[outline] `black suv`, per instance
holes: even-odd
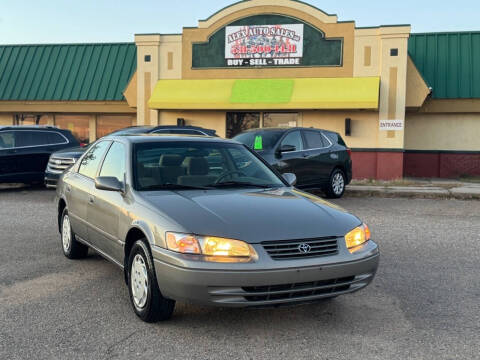
[[[79,147],[75,148],[67,149],[52,154],[48,163],[48,166],[45,172],[45,185],[50,188],[55,188],[59,178],[62,173],[71,166],[81,157],[88,147]],[[159,126],[155,127],[147,126],[134,126],[118,130],[108,135],[158,134],[181,134],[188,135],[211,136],[217,137],[215,130],[192,126],[175,126]]]
[[[338,133],[330,131],[311,128],[264,128],[251,130],[238,135],[233,139],[246,145],[259,153],[264,159],[281,173],[294,173],[297,177],[297,187],[305,189],[322,189],[329,198],[340,198],[344,193],[345,187],[352,180],[352,164],[350,152],[342,138]]]
[[[0,128],[0,182],[5,183],[39,183],[43,182],[45,170],[49,158],[52,153],[62,149],[80,145],[69,130],[63,130],[50,126],[5,126]]]

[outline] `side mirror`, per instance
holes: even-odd
[[[293,145],[285,145],[287,144],[283,145],[278,149],[279,154],[280,153],[291,152],[296,151],[296,147]]]
[[[97,177],[95,180],[95,187],[100,190],[110,191],[117,192],[123,192],[124,190],[124,184],[121,182],[115,177]]]
[[[283,177],[287,182],[290,186],[295,186],[296,182],[297,182],[297,178],[295,174],[291,173],[286,173],[282,175]]]

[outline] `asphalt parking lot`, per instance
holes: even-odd
[[[0,190],[0,355],[0,359],[158,359],[442,359],[478,359],[480,352],[479,334],[480,330],[480,201],[366,198],[345,198],[335,202],[360,216],[369,224],[381,248],[382,256],[380,269],[372,285],[363,291],[313,305],[255,310],[207,308],[178,303],[173,319],[169,322],[150,325],[138,320],[131,309],[121,270],[94,254],[85,260],[73,262],[63,256],[55,221],[52,190]]]

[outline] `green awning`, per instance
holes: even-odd
[[[226,79],[204,80],[161,80],[157,82],[153,94],[148,103],[149,107],[154,109],[199,110],[267,110],[320,109],[378,109],[380,78],[376,77],[363,77],[361,78],[308,78],[286,79]]]

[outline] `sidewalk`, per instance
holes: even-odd
[[[404,180],[384,181],[353,181],[346,189],[346,196],[363,196],[396,197],[419,198],[430,198],[459,199],[463,200],[470,199],[476,199],[480,200],[480,182],[467,182],[452,180],[436,179],[430,180],[402,179]]]

